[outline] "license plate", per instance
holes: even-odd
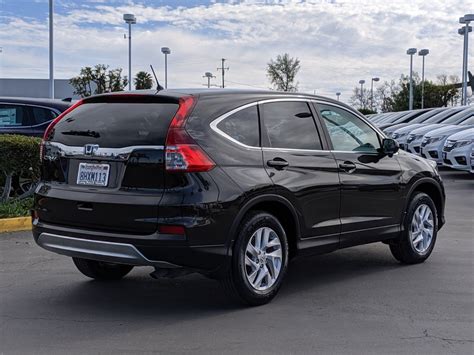
[[[98,186],[107,186],[108,182],[110,166],[109,164],[98,164],[84,163],[80,163],[79,166],[77,178],[77,184],[83,185]]]
[[[442,157],[445,161],[447,158],[447,153],[445,152],[442,153]]]

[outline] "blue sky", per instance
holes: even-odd
[[[300,90],[331,96],[337,91],[342,91],[342,98],[347,100],[352,89],[361,78],[369,81],[372,76],[379,76],[383,80],[397,79],[401,73],[407,73],[408,59],[405,53],[407,47],[430,48],[426,64],[426,76],[434,80],[437,74],[460,75],[462,56],[462,39],[457,33],[459,17],[466,13],[474,13],[474,1],[454,0],[391,0],[281,0],[216,1],[126,0],[55,0],[55,74],[57,78],[69,78],[77,74],[82,66],[104,63],[114,67],[122,67],[127,75],[127,42],[122,35],[127,31],[122,19],[122,13],[135,13],[138,22],[133,27],[133,72],[147,70],[152,63],[162,78],[163,57],[159,47],[168,46],[172,52],[169,58],[169,87],[198,87],[204,84],[203,73],[211,70],[216,76],[221,57],[225,57],[230,68],[227,74],[228,86],[269,88],[265,72],[266,63],[278,54],[287,52],[301,60],[302,69],[297,78]],[[0,77],[25,77],[46,78],[48,74],[48,0],[0,0]],[[421,60],[415,58],[415,70],[420,71]],[[470,53],[474,64],[474,39]]]

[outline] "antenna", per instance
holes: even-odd
[[[150,63],[150,67],[152,71],[152,72],[157,84],[157,91],[159,91],[163,90],[163,88],[159,83],[158,79],[155,73],[153,66]]]

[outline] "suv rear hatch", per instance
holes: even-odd
[[[164,147],[169,125],[179,107],[179,99],[160,95],[117,94],[92,97],[84,100],[61,117],[59,121],[46,132],[42,150],[42,185],[36,196],[36,205],[39,219],[44,222],[59,225],[76,226],[82,228],[136,234],[149,234],[155,232],[157,227],[158,207],[165,188],[165,170]]]

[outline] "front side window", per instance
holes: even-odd
[[[259,133],[258,110],[256,105],[238,111],[218,123],[217,128],[232,138],[241,143],[250,146],[259,146]]]
[[[24,106],[3,104],[4,105],[0,105],[0,127],[19,127],[28,125],[27,121],[27,115]]]
[[[329,134],[334,150],[343,151],[377,152],[380,147],[380,143],[378,135],[369,125],[359,118],[345,110],[329,105],[318,105],[321,116]]]
[[[308,105],[306,102],[294,101],[296,102],[282,102],[266,103],[262,105],[263,119],[269,142],[268,146],[276,148],[298,149],[317,150],[321,150],[321,142],[315,124],[314,120]]]

